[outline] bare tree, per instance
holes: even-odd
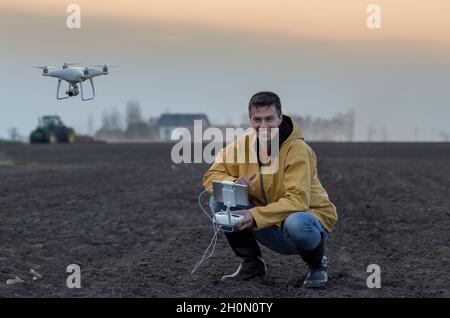
[[[134,124],[143,122],[142,114],[139,102],[131,100],[127,102],[126,109],[126,118],[127,126]]]
[[[15,141],[19,141],[20,139],[20,133],[19,135],[18,131],[16,127],[11,127],[11,129],[10,127],[8,131],[10,139],[10,140]]]
[[[122,128],[123,118],[115,107],[111,112],[104,111],[102,117],[102,127],[94,134],[98,138],[108,140],[119,140],[123,139],[124,132]]]
[[[109,115],[111,127],[111,130],[121,130],[122,124],[122,118],[120,114],[116,108],[114,108]]]
[[[106,111],[104,111],[102,115],[102,126],[101,128],[106,131],[110,131],[112,126],[110,121],[110,117],[108,112]]]
[[[351,110],[346,113],[339,113],[330,119],[318,118],[314,118],[308,115],[306,116],[290,115],[293,121],[299,124],[305,135],[308,140],[319,141],[353,141],[354,119],[354,111]]]

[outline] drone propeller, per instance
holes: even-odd
[[[47,65],[43,66],[32,66],[32,68],[42,69],[51,68],[59,67],[60,66],[52,65]]]
[[[96,65],[89,65],[92,67],[98,67],[98,68],[102,67],[113,68],[118,67],[118,65],[104,64],[100,64]]]
[[[64,62],[66,63],[63,63],[62,67],[63,65],[63,67],[72,66],[80,65],[82,63],[78,63],[70,62],[71,63]]]
[[[64,69],[66,69],[70,66],[80,65],[80,63],[67,63],[65,62],[62,67]]]
[[[44,74],[47,74],[48,72],[48,66],[35,66],[32,68],[42,69]]]
[[[117,65],[112,65],[105,64],[101,65],[91,65],[92,67],[101,68],[104,73],[108,73],[109,68],[117,67]]]
[[[65,63],[61,65],[53,65],[37,66],[33,66],[33,68],[41,69],[48,68],[54,68],[63,67],[79,65],[82,63]]]

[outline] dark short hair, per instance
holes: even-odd
[[[282,114],[281,105],[280,99],[278,95],[272,92],[267,91],[263,91],[257,93],[252,96],[249,102],[248,110],[249,112],[249,117],[251,114],[251,110],[252,108],[276,106],[275,107],[279,116]]]

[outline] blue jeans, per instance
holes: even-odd
[[[300,251],[310,251],[316,248],[319,244],[322,238],[327,239],[328,234],[318,219],[310,213],[305,211],[300,211],[291,213],[282,223],[281,228],[275,225],[261,229],[249,229],[249,233],[261,244],[275,252],[285,255],[298,255]],[[211,196],[210,203],[211,207],[214,212],[218,212],[224,209],[223,203],[218,203]],[[234,250],[232,242],[230,240],[230,236],[240,236],[239,241],[249,239],[250,234],[242,235],[235,233],[226,233],[228,239]],[[240,206],[230,209],[233,211],[253,208],[255,204],[252,203],[248,206]],[[247,243],[242,242],[243,246],[249,247]]]

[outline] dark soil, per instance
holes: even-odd
[[[0,297],[328,297],[450,297],[450,144],[381,143],[377,144],[311,143],[318,157],[320,179],[338,209],[339,221],[329,240],[326,253],[329,258],[329,284],[322,290],[308,290],[300,286],[308,270],[298,256],[282,256],[262,248],[271,278],[267,285],[251,281],[239,284],[226,284],[219,282],[221,275],[235,271],[239,261],[233,254],[224,237],[220,235],[214,256],[205,262],[194,275],[189,273],[200,259],[212,236],[212,226],[197,205],[197,196],[202,190],[201,181],[208,164],[173,164],[170,157],[171,144],[142,144],[0,145]],[[381,289],[369,289],[366,284],[368,264],[378,264],[381,268]],[[81,289],[69,289],[66,285],[68,264],[78,264],[81,269]],[[19,276],[25,283],[7,285],[6,280]],[[37,271],[43,277],[33,281],[30,269]]]

